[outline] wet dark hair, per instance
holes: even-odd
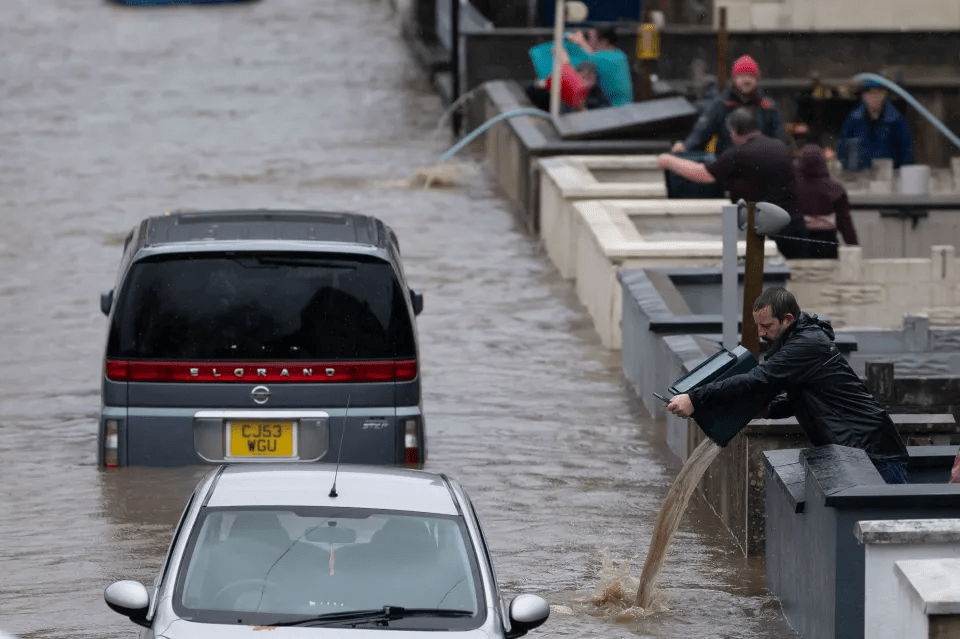
[[[756,299],[753,304],[753,312],[759,311],[766,307],[770,307],[772,315],[779,320],[783,320],[786,314],[791,314],[794,318],[798,317],[801,311],[798,303],[794,295],[789,291],[781,287],[773,287],[764,290]]]
[[[611,45],[616,46],[618,42],[619,38],[614,27],[605,27],[596,29],[597,37],[605,40]]]
[[[759,123],[751,108],[739,107],[730,113],[726,119],[726,126],[731,132],[741,136],[761,130]]]
[[[592,73],[596,78],[597,74],[597,67],[595,63],[588,61],[581,61],[576,67],[577,72],[588,72]]]

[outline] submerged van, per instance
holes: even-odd
[[[422,296],[407,287],[397,239],[392,229],[375,217],[353,213],[261,210],[247,211],[175,212],[143,220],[126,238],[115,287],[101,296],[101,309],[110,319],[104,358],[97,458],[101,467],[137,465],[166,466],[224,462],[307,461],[421,466],[426,459],[416,316],[422,309]]]

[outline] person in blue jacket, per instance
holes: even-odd
[[[862,104],[858,105],[848,116],[843,125],[839,138],[837,155],[844,167],[853,170],[870,170],[873,158],[892,158],[895,168],[913,163],[912,142],[909,126],[905,118],[887,99],[887,90],[879,81],[867,80],[862,87]],[[855,146],[850,143],[854,138],[857,142]],[[853,153],[855,157],[847,157]]]

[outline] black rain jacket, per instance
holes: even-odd
[[[763,134],[787,143],[787,135],[776,103],[757,88],[753,94],[745,97],[731,87],[716,98],[700,116],[684,142],[685,149],[690,152],[703,151],[713,135],[717,135],[717,143],[713,154],[718,157],[733,145],[726,123],[727,116],[736,109],[742,107],[751,107]]]
[[[709,406],[713,409],[726,404],[762,398],[764,404],[769,404],[770,418],[777,419],[794,415],[814,446],[833,444],[864,449],[874,461],[904,461],[908,458],[905,445],[888,414],[872,395],[835,345],[833,328],[815,315],[802,313],[771,346],[761,363],[749,372],[717,381],[692,390],[689,394],[694,408]]]

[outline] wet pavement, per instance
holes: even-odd
[[[619,571],[639,576],[658,508],[679,468],[620,374],[618,354],[604,350],[569,282],[561,280],[536,239],[525,234],[478,164],[454,170],[455,186],[425,189],[406,185],[418,167],[430,167],[453,142],[437,125],[444,109],[399,37],[400,18],[388,0],[269,0],[232,6],[133,8],[73,0],[3,0],[0,30],[0,303],[0,628],[26,638],[130,637],[139,629],[102,603],[105,585],[125,577],[152,583],[191,487],[208,468],[97,470],[95,443],[105,319],[99,312],[99,294],[112,286],[123,236],[140,218],[174,208],[279,207],[352,209],[380,215],[399,235],[409,280],[426,298],[420,325],[430,470],[449,472],[466,486],[481,514],[505,592],[538,592],[559,608],[536,636],[781,638],[794,636],[765,590],[762,561],[743,559],[710,510],[695,500],[680,527],[660,582],[670,611],[625,624],[597,614],[584,602]]]

